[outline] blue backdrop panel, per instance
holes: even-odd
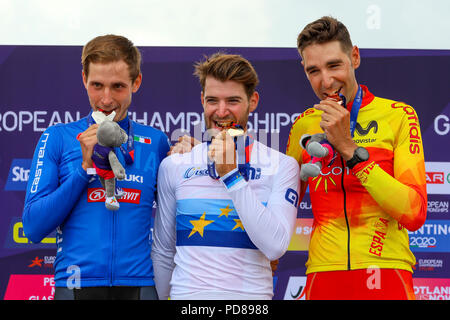
[[[53,274],[52,264],[55,254],[54,234],[50,234],[41,244],[31,244],[23,233],[21,217],[30,163],[38,137],[50,125],[60,122],[70,122],[86,115],[90,108],[81,77],[81,46],[0,46],[0,180],[0,298],[4,297],[7,290],[14,290],[13,275]],[[249,118],[249,127],[260,140],[265,138],[268,144],[284,152],[290,127],[296,116],[318,101],[304,75],[297,51],[293,48],[234,48],[142,47],[143,63],[143,83],[138,93],[134,95],[129,115],[134,119],[162,130],[174,141],[181,129],[198,136],[198,128],[194,123],[202,123],[202,108],[200,102],[200,86],[193,74],[193,63],[218,50],[241,54],[254,64],[260,79],[258,90],[261,97],[258,109]],[[414,106],[419,116],[427,165],[428,191],[428,217],[424,227],[410,235],[412,248],[416,255],[415,278],[428,279],[438,278],[443,287],[448,286],[450,275],[450,147],[450,108],[448,72],[450,68],[450,51],[428,50],[377,50],[361,49],[362,63],[357,72],[359,82],[368,86],[375,95],[402,101]],[[280,262],[275,278],[275,299],[302,299],[307,250],[287,252]],[[308,193],[299,206],[298,218],[313,219]]]

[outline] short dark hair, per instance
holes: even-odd
[[[248,98],[250,98],[259,82],[259,81],[256,71],[248,60],[239,55],[222,53],[221,51],[208,57],[206,55],[204,60],[197,62],[194,66],[195,68],[194,75],[198,77],[200,84],[204,92],[206,79],[209,75],[216,79],[224,82],[230,80],[243,84]]]
[[[314,44],[321,44],[333,41],[339,41],[341,45],[342,50],[347,53],[350,53],[353,46],[352,43],[349,32],[344,24],[331,16],[325,16],[305,26],[305,27],[298,36],[297,41],[297,47],[300,54],[308,46]]]
[[[128,65],[131,80],[133,83],[140,74],[141,54],[135,45],[128,39],[122,36],[112,35],[98,36],[87,43],[83,48],[81,60],[84,74],[88,77],[89,67],[89,63],[105,63],[114,62],[122,60]]]

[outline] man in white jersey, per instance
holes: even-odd
[[[218,53],[195,65],[195,74],[199,79],[202,87],[201,98],[204,109],[205,123],[210,137],[207,142],[195,146],[190,153],[170,155],[160,164],[158,176],[158,206],[155,219],[152,258],[154,266],[156,287],[160,299],[214,299],[218,300],[233,299],[271,299],[273,295],[273,281],[270,261],[278,259],[287,250],[293,231],[297,214],[299,167],[294,159],[264,145],[246,134],[248,115],[258,106],[259,96],[255,89],[258,82],[257,74],[251,64],[241,56]]]

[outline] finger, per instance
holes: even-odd
[[[227,130],[221,130],[223,131],[219,131],[214,137],[214,139],[221,140],[225,140],[227,135]]]
[[[321,103],[314,105],[314,107],[315,109],[323,111],[327,113],[337,114],[341,114],[346,112],[348,111],[337,103],[333,101],[325,100],[321,101],[319,102]]]

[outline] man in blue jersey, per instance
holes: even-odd
[[[150,257],[151,245],[150,241],[151,217],[156,185],[158,166],[169,150],[169,141],[163,132],[137,123],[128,118],[128,111],[133,93],[137,93],[142,81],[140,69],[141,57],[138,49],[126,38],[113,35],[96,37],[84,46],[82,54],[82,76],[92,110],[87,117],[73,123],[51,126],[41,135],[33,157],[23,214],[24,234],[34,243],[38,243],[56,228],[57,234],[57,251],[55,263],[55,299],[157,299],[154,283],[153,267]],[[105,192],[97,176],[91,174],[93,148],[97,141],[96,133],[98,126],[92,116],[92,111],[101,111],[107,116],[115,113],[114,120],[128,133],[128,141],[115,151],[126,172],[126,179],[118,182],[122,194],[119,211],[110,211],[105,208]]]
[[[160,299],[218,299],[222,300],[239,299],[271,299],[273,295],[273,281],[270,261],[278,259],[287,250],[293,231],[297,213],[299,169],[295,160],[257,141],[246,132],[249,113],[255,111],[260,97],[255,90],[259,78],[250,62],[240,56],[219,53],[211,56],[196,65],[196,72],[202,87],[201,97],[206,125],[210,137],[207,142],[197,145],[188,153],[171,155],[162,161],[158,175],[158,205],[155,221],[152,257],[155,269],[155,281]]]

